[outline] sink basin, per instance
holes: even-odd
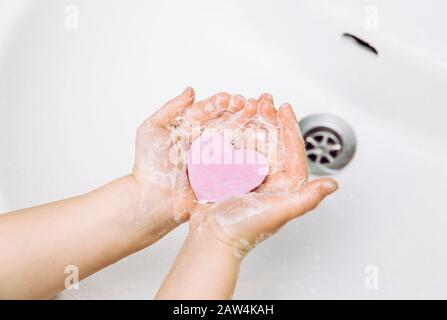
[[[132,165],[134,136],[138,124],[167,100],[189,85],[195,87],[199,99],[221,90],[253,97],[269,90],[279,102],[291,102],[299,118],[316,113],[334,113],[349,123],[357,136],[357,151],[351,163],[336,174],[341,186],[339,192],[325,201],[317,210],[288,224],[274,237],[259,245],[244,261],[235,295],[236,299],[393,298],[447,298],[447,214],[443,199],[447,174],[446,124],[444,119],[447,114],[447,44],[442,33],[447,24],[441,13],[447,11],[447,2],[429,1],[421,8],[403,1],[318,1],[314,0],[208,1],[79,0],[13,1],[0,0],[0,211],[9,211],[83,193],[119,176],[129,173]],[[153,297],[184,239],[188,228],[185,224],[154,245],[111,266],[81,282],[79,289],[61,292],[58,299],[147,299]],[[377,54],[357,42],[346,39],[343,34],[353,35],[375,49]]]

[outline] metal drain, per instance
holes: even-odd
[[[303,118],[299,123],[300,129],[302,133],[306,146],[309,169],[312,174],[320,175],[333,174],[347,165],[354,156],[356,145],[356,140],[355,135],[351,127],[342,119],[337,116],[330,114],[316,114]]]

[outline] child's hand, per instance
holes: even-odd
[[[236,128],[244,137],[251,132],[247,128],[265,128],[270,129],[279,128],[279,160],[273,165],[270,161],[270,172],[265,182],[253,192],[211,204],[207,204],[196,207],[190,217],[190,230],[187,240],[157,294],[156,299],[227,299],[232,298],[241,261],[245,254],[259,242],[274,233],[287,222],[315,208],[324,197],[337,189],[337,183],[331,178],[318,179],[308,183],[305,149],[292,108],[287,104],[282,105],[277,113],[273,105],[273,101],[270,95],[266,94],[260,97],[259,101],[249,99],[243,110],[236,114],[224,115],[206,126],[213,128]],[[249,115],[242,121],[233,121],[242,115]],[[269,149],[260,150],[256,147],[259,152],[269,155]]]
[[[248,194],[209,205],[192,215],[190,221],[190,238],[211,237],[230,246],[234,255],[241,257],[259,242],[273,234],[282,226],[289,221],[313,209],[329,194],[337,189],[337,182],[329,177],[307,182],[307,169],[304,145],[292,107],[288,104],[282,105],[277,112],[273,106],[272,98],[268,95],[262,95],[258,103],[258,115],[273,126],[279,126],[280,132],[280,140],[283,150],[280,154],[282,169],[269,176],[266,182],[255,191]]]
[[[194,104],[194,91],[189,87],[181,95],[169,102],[141,125],[137,133],[135,162],[132,174],[117,179],[88,193],[75,197],[0,215],[0,298],[49,298],[68,286],[67,267],[74,267],[73,274],[82,279],[115,262],[153,243],[186,219],[190,209],[196,205],[194,196],[188,182],[183,157],[188,149],[192,138],[196,134],[193,129],[220,116],[224,110],[242,109],[245,101],[239,97],[233,97],[225,93],[221,93]],[[33,272],[29,272],[29,266],[33,266]]]
[[[241,96],[232,96],[226,93],[219,93],[200,102],[194,103],[195,94],[193,88],[187,88],[182,94],[167,103],[141,125],[137,131],[136,144],[136,154],[133,175],[138,187],[138,201],[135,211],[135,222],[144,232],[145,241],[153,242],[189,218],[189,212],[197,204],[188,180],[186,171],[185,158],[192,140],[200,133],[200,127],[210,121],[219,117],[225,109],[231,112],[242,109],[246,102]]]

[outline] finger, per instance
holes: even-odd
[[[185,114],[185,119],[191,123],[199,124],[203,124],[215,118],[228,108],[230,101],[231,97],[228,93],[222,92],[207,99],[195,103],[189,108]]]
[[[269,102],[273,105],[274,103],[273,96],[269,93],[264,93],[259,96],[258,101],[260,101],[265,100]]]
[[[232,119],[239,125],[242,126],[246,124],[249,121],[256,115],[257,111],[257,100],[255,99],[248,99],[243,109],[236,113]]]
[[[285,157],[284,162],[284,172],[289,176],[297,178],[303,181],[307,181],[308,173],[304,141],[301,136],[295,115],[291,105],[286,103],[280,106],[278,113],[278,120],[280,127],[281,140],[283,144]]]
[[[280,213],[285,221],[286,222],[292,219],[300,216],[316,208],[324,198],[334,192],[338,189],[338,184],[333,178],[320,178],[307,183],[298,193],[288,195],[289,199],[283,200],[283,204],[280,209],[279,207]]]
[[[184,110],[194,102],[195,97],[195,93],[192,87],[187,87],[181,94],[168,102],[147,120],[159,126],[165,126],[172,122],[176,117],[180,115]]]
[[[246,99],[241,95],[236,94],[231,97],[229,105],[228,110],[233,113],[237,112],[241,110],[245,107]]]
[[[252,100],[247,101],[243,96],[239,95],[233,95],[230,100],[228,108],[229,112],[225,112],[221,115],[214,121],[211,121],[207,127],[211,129],[214,128],[223,131],[227,138],[232,140],[235,139],[239,141],[242,133],[243,128],[246,122],[250,119],[255,116],[256,112],[256,100],[252,101]],[[192,134],[194,139],[199,133],[196,129],[197,134]]]
[[[329,178],[322,178],[313,181],[305,185],[299,192],[289,193],[269,193],[265,194],[255,193],[251,193],[254,200],[258,200],[257,208],[262,208],[259,213],[262,217],[263,220],[268,220],[268,224],[272,229],[276,229],[282,226],[291,220],[304,214],[316,208],[321,201],[327,196],[337,190],[338,186],[337,182],[333,179]]]
[[[246,103],[246,99],[241,95],[236,94],[231,96],[228,108],[227,110],[230,111],[224,113],[219,117],[219,121],[217,121],[217,125],[219,126],[223,123],[227,123],[228,129],[236,128],[240,127],[238,125],[234,125],[235,123],[230,119],[235,116],[233,115],[238,112],[244,108]],[[230,120],[228,125],[227,120]]]
[[[265,99],[259,101],[258,104],[258,110],[260,115],[269,123],[273,125],[277,125],[277,112],[273,105],[271,101],[265,98]]]

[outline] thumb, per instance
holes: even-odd
[[[191,87],[187,87],[182,93],[173,99],[168,102],[149,118],[148,120],[157,125],[161,126],[165,126],[174,120],[178,116],[188,107],[194,102],[195,96],[195,92]]]

